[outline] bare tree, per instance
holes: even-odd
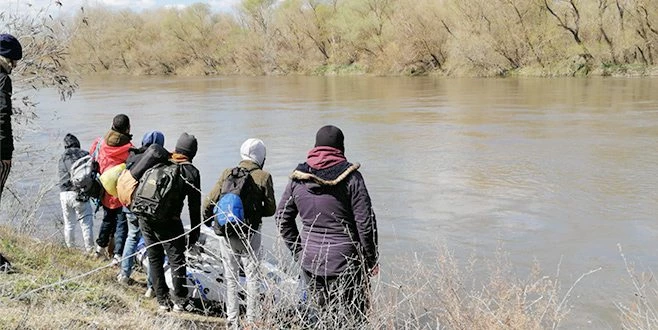
[[[550,5],[548,0],[544,0],[545,9],[557,20],[558,25],[570,33],[577,44],[582,47],[585,57],[592,58],[591,54],[583,42],[581,34],[581,12],[578,5],[578,0],[560,0],[550,1],[556,5],[554,6]]]

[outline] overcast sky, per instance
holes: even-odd
[[[161,7],[183,7],[198,2],[208,3],[214,11],[230,11],[241,0],[208,0],[204,1],[194,0],[0,0],[0,10],[3,11],[7,9],[14,11],[18,8],[21,11],[37,8],[43,8],[49,6],[53,12],[74,13],[82,6],[91,6],[96,4],[100,4],[115,8],[128,8],[136,11]],[[57,5],[56,2],[61,2],[61,6]]]

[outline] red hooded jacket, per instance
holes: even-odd
[[[130,142],[131,136],[129,135],[110,130],[103,139],[98,153],[96,157],[100,167],[100,173],[102,174],[105,170],[114,166],[125,162],[129,155],[129,150],[134,145]],[[101,201],[104,206],[110,209],[115,209],[123,206],[117,197],[112,196],[109,194],[104,194]],[[101,138],[97,138],[92,144],[89,152],[93,155],[98,145]]]

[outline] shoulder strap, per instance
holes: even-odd
[[[96,140],[98,140],[98,143],[97,143],[93,153],[91,156],[95,161],[100,153],[100,150],[103,144],[103,139],[104,138],[100,137]]]

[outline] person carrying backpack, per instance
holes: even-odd
[[[130,133],[130,122],[128,116],[122,114],[114,116],[111,128],[103,138],[96,139],[93,143],[90,150],[90,154],[94,155],[99,165],[99,170],[100,174],[114,166],[125,162],[129,155],[129,151],[133,146],[131,142],[132,136]],[[96,243],[96,254],[98,258],[103,255],[102,250],[108,247],[110,240],[110,236],[114,234],[113,263],[117,265],[121,258],[124,244],[127,234],[127,225],[125,217],[123,213],[123,207],[118,198],[106,193],[102,197],[101,202],[104,212],[103,218]]]
[[[285,243],[292,253],[295,260],[301,263],[302,273],[310,293],[310,300],[332,315],[320,319],[330,319],[345,328],[360,329],[364,325],[369,302],[369,277],[378,274],[378,241],[376,220],[371,204],[371,200],[363,178],[358,169],[359,165],[348,162],[344,153],[344,135],[339,128],[329,125],[318,129],[315,147],[308,152],[306,163],[299,164],[290,176],[290,180],[281,198],[276,215],[278,229]],[[301,230],[297,227],[296,220],[298,214],[301,219]]]
[[[224,171],[205,201],[203,209],[207,224],[212,221],[216,232],[220,237],[220,251],[223,264],[227,290],[227,320],[230,327],[237,328],[238,324],[239,308],[238,292],[240,263],[242,264],[247,280],[247,322],[251,323],[255,322],[258,316],[258,291],[260,259],[262,258],[261,247],[261,230],[262,217],[272,216],[276,209],[272,177],[269,173],[263,170],[266,157],[266,147],[260,139],[249,138],[241,145],[240,152],[242,160],[236,168],[229,168]],[[221,220],[225,215],[239,213],[223,202],[227,200],[230,192],[239,196],[243,211],[243,220],[247,226],[235,229],[225,220]]]
[[[137,216],[130,211],[127,207],[124,207],[124,213],[126,217],[128,225],[128,233],[123,253],[119,275],[117,277],[118,282],[122,284],[131,284],[131,279],[132,271],[134,263],[134,258],[128,257],[136,252],[138,243],[142,236]],[[126,161],[126,170],[129,171],[144,155],[148,147],[154,144],[164,147],[165,139],[164,134],[159,131],[151,131],[144,134],[141,148],[130,148],[130,155]],[[146,297],[151,298],[155,296],[150,278],[148,277]]]
[[[200,235],[201,210],[200,175],[198,169],[191,163],[197,152],[198,146],[197,138],[184,132],[179,138],[170,162],[166,164],[159,164],[146,171],[140,179],[130,210],[137,215],[142,234],[146,244],[149,263],[150,278],[156,293],[156,297],[161,311],[168,311],[172,309],[172,298],[173,298],[173,310],[178,312],[189,311],[192,305],[188,304],[187,298],[188,294],[185,252],[186,248],[183,224],[181,220],[181,214],[185,198],[187,198],[190,221],[192,229],[188,237],[188,247],[195,245]],[[174,296],[170,297],[165,278],[164,263],[165,252],[167,257],[171,271]]]
[[[73,134],[67,134],[64,138],[64,146],[65,150],[59,161],[59,175],[60,199],[64,220],[64,233],[66,246],[70,248],[75,245],[74,230],[74,222],[79,222],[82,232],[85,249],[87,253],[93,252],[94,245],[93,238],[93,219],[92,208],[88,197],[78,192],[71,182],[71,177],[70,173],[72,166],[77,160],[89,155],[87,151],[80,149],[80,142]]]

